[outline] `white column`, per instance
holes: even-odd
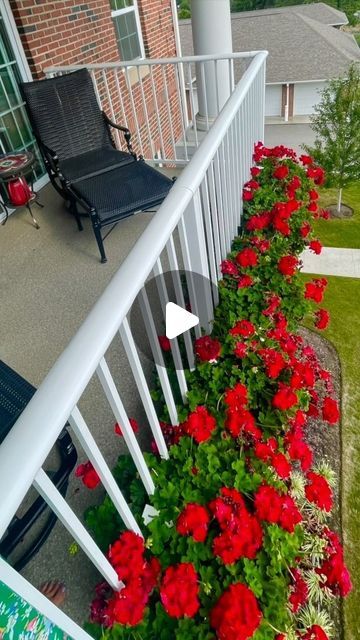
[[[232,38],[230,8],[230,0],[191,0],[191,13],[194,55],[217,54],[232,53]],[[201,64],[197,64],[196,75],[199,111],[197,118],[198,129],[206,129],[207,120],[211,123],[230,96],[230,69],[228,61],[219,61],[216,66],[212,61],[204,64],[204,76],[202,80]]]

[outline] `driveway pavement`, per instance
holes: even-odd
[[[298,154],[305,153],[301,146],[304,144],[312,145],[314,141],[314,134],[309,124],[303,123],[298,123],[294,124],[269,124],[265,126],[265,145],[270,147],[282,144],[295,150]]]

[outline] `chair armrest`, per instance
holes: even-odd
[[[105,121],[107,125],[112,127],[123,132],[127,147],[128,151],[132,155],[136,158],[136,154],[133,150],[131,143],[131,134],[129,129],[128,128],[113,122],[110,120],[105,112],[103,112],[103,114]]]
[[[59,161],[56,152],[51,149],[44,143],[41,140],[37,139],[39,146],[42,150],[46,160],[49,164],[51,169],[57,174],[59,173]]]

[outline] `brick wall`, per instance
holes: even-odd
[[[43,68],[54,65],[83,64],[118,61],[120,57],[116,41],[109,0],[88,0],[84,2],[73,0],[9,0],[28,61],[34,78],[43,78]],[[176,55],[170,0],[138,0],[138,5],[146,58],[172,57]],[[133,83],[131,90],[139,122],[140,134],[144,141],[144,151],[149,153],[148,126],[149,122],[153,148],[160,148],[160,138],[158,130],[156,112],[160,116],[163,132],[164,151],[170,153],[170,125],[162,73],[158,70],[154,73],[156,94],[159,104],[156,110],[149,76],[144,78],[143,83],[147,112],[144,106],[143,96],[139,86]],[[168,82],[169,103],[173,120],[172,124],[175,134],[180,135],[180,111],[175,89],[174,73],[167,67],[166,74]],[[133,106],[130,97],[129,86],[122,74],[118,75],[126,117],[130,126],[135,127]],[[124,120],[113,72],[107,75],[115,116],[118,121]],[[108,110],[105,88],[100,78],[100,93],[104,100],[104,105]],[[139,152],[139,140],[135,140],[137,148]]]

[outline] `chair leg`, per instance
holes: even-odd
[[[101,227],[97,217],[96,211],[92,210],[90,214],[93,226],[95,236],[98,246],[101,258],[101,263],[105,263],[108,261],[107,260],[104,248],[103,239],[101,233]]]
[[[76,222],[77,222],[78,230],[81,231],[83,230],[83,226],[81,220],[77,207],[76,202],[75,200],[70,200],[70,205],[69,209],[72,215],[74,215]]]

